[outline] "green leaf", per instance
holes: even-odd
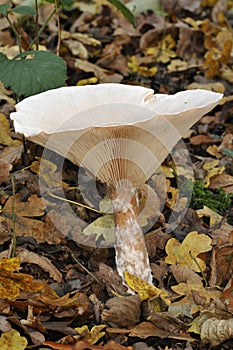
[[[0,14],[2,14],[6,16],[7,15],[10,8],[10,5],[8,4],[3,4],[1,5],[0,6]]]
[[[36,15],[36,11],[34,7],[21,5],[19,6],[18,6],[11,10],[12,12],[23,15],[31,15],[35,16]]]
[[[8,59],[6,55],[0,53],[0,79],[6,87],[11,88],[17,95],[26,97],[51,89],[63,86],[66,78],[66,65],[63,59],[48,51],[29,51],[19,55],[23,56],[34,54],[34,57],[29,59],[18,59],[17,56],[12,60]]]
[[[107,0],[116,7],[129,21],[134,27],[136,27],[133,13],[129,10],[129,9],[124,3],[119,0]]]

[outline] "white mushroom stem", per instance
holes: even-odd
[[[152,284],[152,277],[147,250],[142,229],[137,220],[139,212],[137,194],[135,189],[131,188],[123,188],[119,191],[111,189],[110,194],[112,199],[112,203],[114,211],[115,225],[115,247],[116,257],[115,255],[117,271],[124,281],[124,272],[127,271],[151,284]]]

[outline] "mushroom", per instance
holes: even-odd
[[[44,92],[27,98],[16,105],[16,112],[11,113],[11,118],[14,122],[15,131],[23,134],[30,140],[54,151],[67,158],[74,163],[84,168],[99,181],[106,184],[112,201],[115,223],[115,238],[116,266],[119,274],[123,279],[125,270],[152,284],[152,275],[142,230],[138,222],[139,208],[138,204],[137,187],[143,184],[155,171],[186,131],[205,114],[215,107],[222,98],[221,94],[199,89],[179,92],[174,95],[154,94],[153,90],[144,87],[110,83],[76,87],[64,87]]]

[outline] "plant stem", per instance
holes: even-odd
[[[11,28],[15,35],[17,40],[20,53],[22,52],[21,39],[21,37],[14,25],[10,19],[8,15],[5,15],[5,17],[10,25]]]
[[[10,247],[10,256],[13,257],[15,256],[16,245],[17,243],[16,239],[15,222],[15,212],[14,208],[15,204],[14,200],[15,198],[15,186],[14,179],[13,175],[11,175],[12,193],[12,203],[11,207],[12,225],[12,235],[13,233],[12,241]]]
[[[49,22],[50,20],[56,12],[56,10],[55,8],[46,20],[42,27],[38,30],[38,39],[40,35],[43,31]],[[28,51],[31,50],[31,49],[36,42],[36,38],[34,38],[31,43],[29,47],[28,46]]]
[[[36,17],[36,22],[35,37],[36,50],[40,49],[39,48],[39,37],[38,33],[39,29],[39,21],[38,23],[39,19],[38,6],[38,2],[39,1],[35,0]]]
[[[55,0],[55,7],[57,16],[58,28],[58,39],[56,53],[58,57],[59,55],[60,50],[61,36],[61,27],[60,22],[59,11],[59,7],[57,1],[58,0]]]

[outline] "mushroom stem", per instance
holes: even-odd
[[[152,284],[152,277],[147,250],[142,229],[138,222],[139,209],[138,204],[138,198],[136,190],[134,188],[124,187],[119,190],[111,189],[110,194],[114,211],[115,227],[115,239],[116,265],[118,273],[124,281],[124,271],[127,271],[151,284]]]

